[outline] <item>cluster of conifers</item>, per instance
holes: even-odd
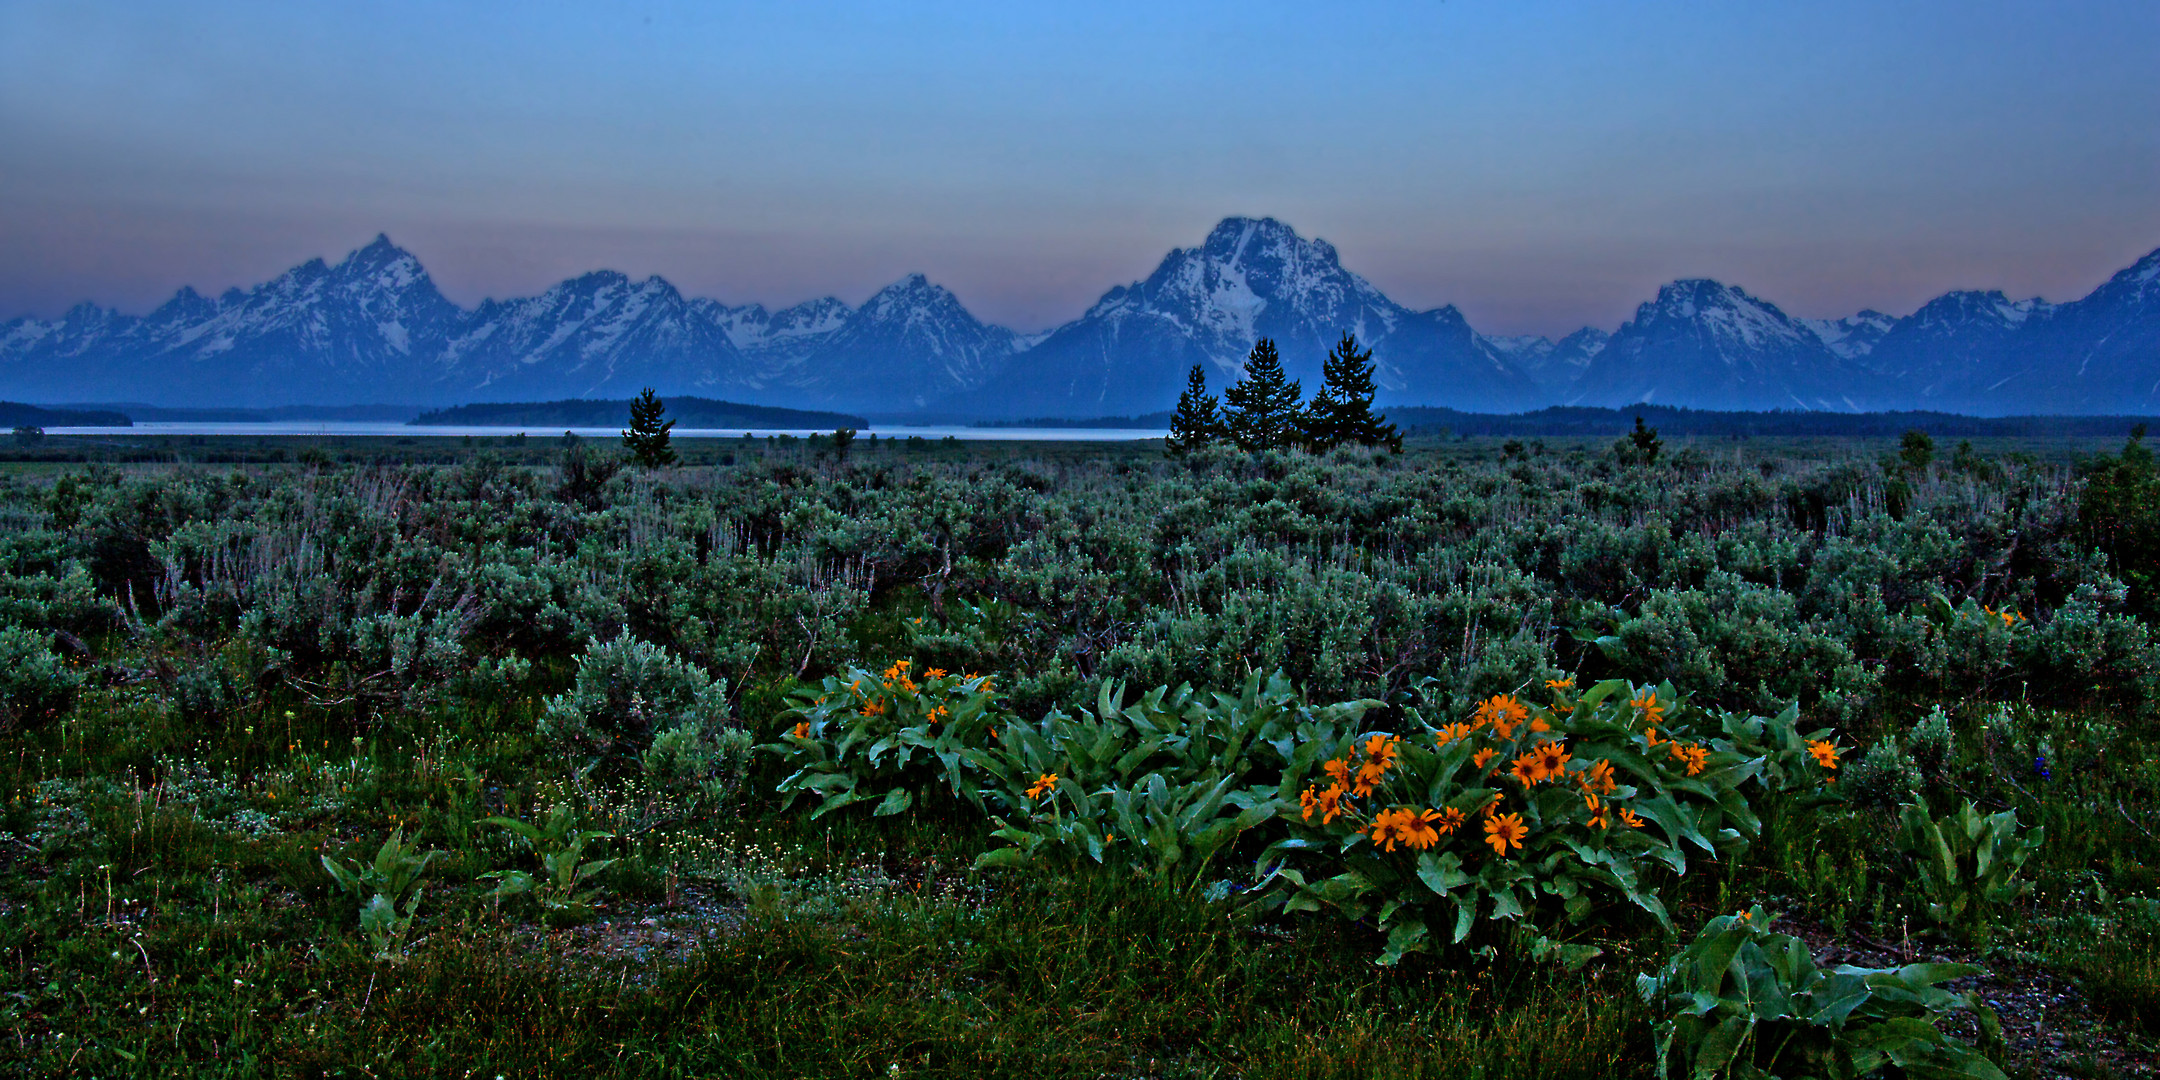
[[[1225,389],[1220,403],[1207,391],[1204,365],[1194,364],[1172,420],[1166,449],[1179,456],[1225,440],[1248,452],[1302,448],[1322,453],[1343,445],[1384,446],[1399,453],[1402,437],[1394,426],[1371,410],[1376,389],[1371,349],[1360,349],[1354,335],[1346,333],[1327,356],[1323,371],[1324,386],[1309,403],[1303,402],[1301,384],[1287,378],[1273,340],[1261,337],[1249,354],[1242,379]]]

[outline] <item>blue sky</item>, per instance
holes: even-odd
[[[1454,303],[1485,331],[1562,333],[1584,323],[1614,327],[1666,279],[1715,275],[1811,317],[1875,307],[1899,313],[1950,287],[1993,287],[2065,300],[2160,244],[2160,3],[2120,2],[1716,2],[1480,0],[1410,3],[785,4],[665,3],[185,3],[0,0],[0,315],[53,314],[82,299],[144,311],[183,283],[209,290],[258,281],[314,254],[334,258],[383,231],[421,257],[453,300],[524,294],[588,268],[663,274],[692,295],[783,304],[830,293],[851,301],[912,270],[951,286],[979,315],[1031,330],[1066,320],[1229,214],[1271,215],[1337,244],[1348,266],[1412,307]]]

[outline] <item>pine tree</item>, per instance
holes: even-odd
[[[1376,389],[1371,349],[1360,350],[1354,335],[1346,332],[1329,354],[1324,365],[1324,384],[1306,412],[1306,443],[1316,452],[1323,453],[1341,445],[1384,446],[1400,453],[1402,437],[1396,427],[1371,411]]]
[[[1250,352],[1243,379],[1224,390],[1224,424],[1227,434],[1243,451],[1252,452],[1293,447],[1303,438],[1300,384],[1287,379],[1273,341],[1262,337]]]
[[[1223,421],[1215,397],[1206,391],[1206,377],[1203,364],[1195,364],[1189,373],[1188,387],[1181,395],[1170,423],[1170,433],[1166,441],[1166,452],[1173,456],[1180,456],[1205,448],[1224,436]]]
[[[623,444],[639,466],[653,468],[674,464],[676,457],[670,445],[670,431],[674,425],[674,420],[662,421],[664,403],[656,397],[654,390],[648,387],[630,405],[630,427],[622,432]]]

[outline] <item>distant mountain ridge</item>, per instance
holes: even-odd
[[[547,402],[469,404],[426,412],[406,422],[410,426],[499,426],[628,427],[631,400],[570,399]],[[788,429],[831,430],[844,427],[869,428],[867,419],[842,413],[752,405],[687,396],[667,398],[667,415],[680,429]]]
[[[665,279],[598,271],[561,282],[536,296],[485,301],[468,311],[443,297],[417,259],[380,236],[334,265],[314,258],[260,285],[208,297],[186,287],[148,315],[130,316],[85,302],[57,319],[0,322],[0,395],[39,402],[147,400],[164,407],[439,406],[483,400],[624,399],[644,388],[756,405],[1000,419],[1148,414],[1169,407],[1196,362],[1217,389],[1238,377],[1254,338],[1273,337],[1291,375],[1313,392],[1326,348],[1346,330],[1374,349],[1380,404],[1508,413],[1557,404],[1613,406],[1642,402],[1701,409],[1927,409],[1987,414],[2160,412],[2160,250],[2146,256],[2085,297],[2059,304],[1983,291],[1948,292],[1902,318],[1868,310],[1840,319],[1799,319],[1729,283],[1689,278],[1667,284],[1615,333],[1588,326],[1560,339],[1480,335],[1453,306],[1409,310],[1342,265],[1335,247],[1270,218],[1226,218],[1197,247],[1173,249],[1146,279],[1110,289],[1076,320],[1029,336],[976,319],[954,293],[918,274],[902,278],[856,308],[830,296],[777,310],[684,296]]]

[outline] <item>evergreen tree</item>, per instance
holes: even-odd
[[[1274,343],[1263,336],[1249,353],[1243,379],[1224,390],[1224,427],[1229,437],[1247,453],[1296,446],[1303,436],[1302,390],[1298,383],[1287,379]]]
[[[1324,365],[1324,384],[1306,412],[1306,442],[1316,452],[1323,453],[1341,445],[1384,446],[1400,453],[1402,437],[1396,427],[1371,411],[1376,387],[1371,349],[1360,350],[1354,335],[1346,332],[1329,354]]]
[[[1170,423],[1170,433],[1166,441],[1166,452],[1173,456],[1179,456],[1205,448],[1224,436],[1223,421],[1215,397],[1206,391],[1206,377],[1203,364],[1195,364],[1189,373],[1188,387],[1181,395]]]
[[[676,457],[670,445],[670,432],[675,422],[671,420],[662,421],[664,403],[656,397],[654,390],[648,387],[630,405],[630,427],[622,432],[623,444],[639,466],[653,468],[674,464]]]

